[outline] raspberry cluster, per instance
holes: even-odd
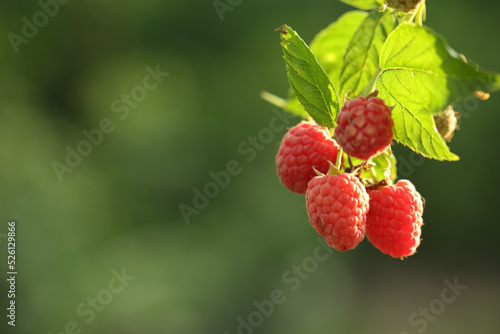
[[[334,131],[337,141],[331,138],[328,130],[310,121],[304,121],[289,130],[282,140],[276,159],[277,171],[281,182],[294,193],[305,194],[307,212],[311,226],[325,239],[330,246],[340,251],[353,250],[367,236],[368,240],[382,252],[396,258],[403,258],[413,255],[420,243],[423,208],[422,198],[409,180],[399,180],[394,186],[388,176],[380,181],[363,177],[361,170],[372,167],[369,160],[387,150],[393,138],[391,109],[376,94],[366,97],[362,96],[346,102],[338,116],[338,124]],[[352,166],[351,157],[365,160],[356,166]],[[344,167],[344,154],[348,157],[350,167]]]

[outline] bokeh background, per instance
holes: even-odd
[[[306,217],[304,197],[289,193],[276,178],[274,158],[283,131],[274,133],[271,142],[261,145],[252,158],[237,148],[250,148],[250,136],[257,136],[275,116],[272,107],[258,97],[263,89],[285,97],[288,86],[276,28],[287,22],[307,41],[351,7],[334,0],[242,1],[220,19],[211,1],[91,0],[67,2],[16,54],[6,35],[11,32],[21,35],[22,17],[31,18],[41,7],[36,1],[3,1],[0,10],[0,184],[0,238],[2,278],[6,276],[6,243],[7,221],[17,221],[17,327],[7,326],[4,313],[0,325],[1,333],[190,333],[238,333],[238,318],[246,319],[257,309],[254,303],[269,299],[272,290],[281,289],[286,300],[255,328],[239,328],[239,333],[488,333],[500,333],[499,237],[497,128],[500,121],[500,95],[496,95],[464,115],[450,148],[462,158],[458,163],[442,163],[421,159],[398,145],[395,152],[407,173],[426,200],[423,240],[417,255],[404,261],[389,258],[364,241],[356,251],[332,254],[323,262],[309,261],[319,243]],[[452,47],[485,67],[498,71],[500,3],[493,1],[429,0],[427,24],[447,37]],[[82,131],[96,129],[104,118],[109,118],[115,127],[60,183],[52,166],[54,161],[64,163],[69,145],[73,150],[84,137]],[[178,208],[181,203],[191,206],[195,192],[211,181],[210,172],[220,172],[234,159],[241,169],[209,203],[186,223]],[[148,67],[157,68],[170,74],[121,120],[111,107],[112,102],[141,85]],[[92,322],[76,311],[89,298],[106,297],[113,270],[123,271],[135,278],[96,311]],[[455,280],[468,287],[453,302],[439,309],[442,289]],[[408,318],[431,305],[436,312],[424,321],[410,323]],[[289,270],[306,262],[311,272],[299,279]],[[2,310],[7,307],[7,281],[0,280]],[[79,327],[64,331],[68,323],[74,321]]]

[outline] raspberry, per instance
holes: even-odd
[[[391,110],[382,99],[375,97],[366,98],[361,96],[353,100],[347,101],[342,108],[338,118],[338,124],[335,130],[335,135],[338,143],[348,155],[364,160],[367,160],[372,157],[385,150],[390,143],[393,137],[392,129],[394,124],[391,114]]]
[[[370,197],[370,209],[367,215],[366,231],[368,240],[377,248],[384,253],[396,258],[400,258],[413,255],[420,243],[423,208],[423,203],[420,195],[416,190],[413,184],[407,180],[400,180],[394,185],[384,187],[378,190],[367,190]]]
[[[455,130],[459,129],[457,122],[457,115],[460,115],[454,111],[452,106],[449,106],[446,110],[434,116],[434,119],[437,130],[443,139],[450,142],[453,137]]]
[[[424,0],[386,0],[388,6],[394,9],[408,13],[413,11],[417,9],[423,1]]]
[[[308,183],[316,174],[312,167],[325,174],[329,169],[329,161],[335,162],[339,149],[337,143],[332,139],[327,131],[314,123],[303,121],[291,129],[283,138],[276,159],[277,169],[280,180],[291,192],[302,194],[306,192]]]
[[[345,174],[319,176],[314,178],[309,182],[308,189],[306,193],[306,203],[308,216],[311,224],[320,235],[324,237],[327,243],[332,247],[340,251],[345,251],[355,248],[364,238],[366,222],[366,217],[369,207],[369,197],[364,187],[358,179],[352,174]]]

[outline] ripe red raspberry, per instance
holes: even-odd
[[[372,157],[385,150],[390,144],[393,137],[392,129],[394,124],[391,114],[391,110],[382,99],[375,97],[366,98],[361,96],[353,100],[347,101],[342,108],[338,118],[338,124],[335,130],[335,134],[337,142],[344,150],[349,155],[363,160],[367,160]]]
[[[424,0],[387,0],[387,5],[392,8],[403,12],[408,13],[417,9],[423,1]]]
[[[377,248],[384,253],[396,258],[406,257],[414,254],[420,243],[423,209],[423,203],[420,195],[416,190],[413,184],[407,180],[400,180],[394,185],[384,187],[378,190],[367,190],[370,197],[370,209],[367,215],[367,224],[366,231],[369,241]]]
[[[335,162],[339,149],[337,144],[330,136],[327,130],[311,122],[303,121],[291,129],[283,138],[276,158],[277,170],[281,182],[294,193],[302,194],[306,192],[308,183],[316,174],[312,167],[325,174],[328,171],[330,166],[328,161]]]
[[[352,174],[345,174],[320,176],[314,178],[309,182],[308,189],[306,193],[306,201],[307,211],[311,224],[319,234],[323,236],[328,244],[332,247],[340,251],[345,251],[355,248],[364,238],[365,231],[366,217],[369,207],[369,197],[364,187],[358,179]]]

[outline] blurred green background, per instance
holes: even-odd
[[[7,221],[17,221],[17,323],[12,329],[3,313],[0,332],[25,333],[232,333],[500,333],[500,298],[498,192],[500,182],[496,169],[500,163],[495,136],[500,120],[500,94],[465,112],[450,148],[462,158],[454,164],[423,161],[399,145],[395,150],[405,177],[411,179],[425,199],[423,239],[418,254],[402,262],[382,254],[365,240],[356,251],[332,254],[324,261],[310,260],[319,244],[316,233],[309,225],[303,196],[291,194],[278,182],[273,160],[284,128],[252,153],[241,154],[275,116],[272,107],[258,97],[262,89],[285,97],[288,86],[276,28],[287,22],[307,41],[351,7],[334,0],[288,1],[241,1],[220,20],[211,0],[70,1],[15,52],[8,38],[9,31],[20,35],[24,17],[31,19],[41,8],[37,1],[2,2],[0,14],[0,138],[0,233],[7,232]],[[480,7],[471,1],[428,0],[428,25],[447,37],[452,46],[486,68],[498,71],[500,3],[482,0]],[[209,203],[186,223],[178,207],[182,203],[191,206],[196,190],[213,181],[209,173],[223,171],[231,160],[238,162],[240,169]],[[70,173],[64,173],[60,182],[53,168],[53,162],[65,163],[68,145],[74,150],[85,137],[82,132],[99,128],[101,121],[108,118],[114,127]],[[148,93],[123,119],[123,111],[115,113],[111,103],[134,91]],[[152,91],[140,90],[148,68],[157,68],[170,74]],[[256,306],[278,289],[285,300],[260,320]],[[450,304],[440,302],[446,279],[453,284],[455,278],[467,288]],[[114,270],[134,277],[119,293],[109,292]],[[3,311],[7,306],[7,281],[2,278],[0,299]],[[5,233],[1,236],[2,270],[7,276]],[[306,265],[310,273],[293,273],[293,265]],[[88,302],[94,298],[99,302],[92,317]],[[250,328],[239,324],[239,318],[259,324]],[[432,307],[427,320],[420,311]]]

